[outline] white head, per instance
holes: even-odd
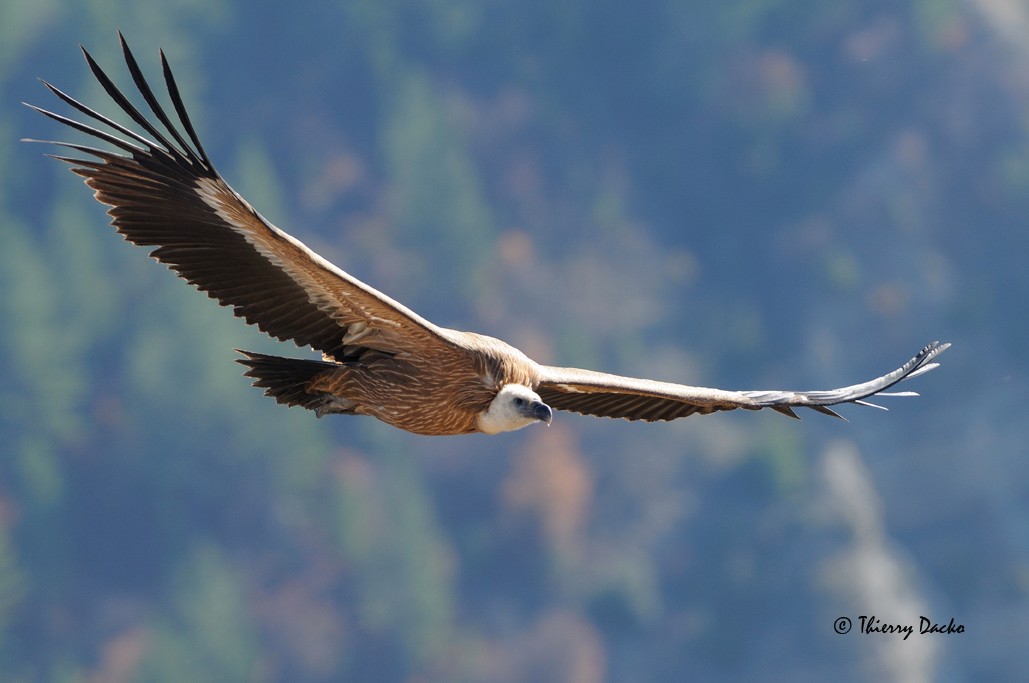
[[[492,434],[519,429],[537,421],[542,421],[549,425],[552,418],[552,411],[542,400],[540,396],[524,385],[516,384],[507,384],[499,391],[486,410],[479,414],[477,421],[478,429],[483,433]]]

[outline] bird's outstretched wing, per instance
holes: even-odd
[[[156,248],[149,254],[221,304],[234,307],[234,313],[277,339],[294,341],[298,346],[310,346],[340,360],[353,358],[368,348],[393,353],[419,346],[452,345],[448,332],[346,273],[264,219],[223,180],[210,161],[189,118],[163,51],[160,56],[169,95],[182,130],[172,121],[149,86],[120,32],[123,54],[134,83],[157,122],[148,119],[125,96],[83,47],[83,53],[90,69],[112,100],[145,132],[140,135],[78,101],[45,81],[44,85],[68,105],[102,125],[98,127],[28,104],[48,117],[118,148],[119,153],[68,142],[51,143],[88,155],[84,158],[53,155],[70,164],[108,209],[116,230],[134,244]]]
[[[650,380],[631,378],[579,369],[543,366],[537,393],[552,408],[596,416],[650,421],[671,420],[697,413],[702,414],[739,408],[754,410],[769,408],[794,418],[798,417],[792,408],[804,407],[837,417],[843,417],[827,406],[852,403],[886,409],[864,400],[873,396],[914,396],[914,392],[886,392],[894,384],[928,372],[939,365],[934,360],[949,347],[949,343],[932,342],[899,369],[867,382],[827,391],[730,391],[688,386]]]

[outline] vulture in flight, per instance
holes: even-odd
[[[539,364],[503,341],[488,336],[440,327],[337,267],[265,219],[221,177],[207,155],[190,120],[163,51],[160,55],[167,90],[178,123],[163,109],[122,37],[118,34],[131,78],[153,116],[141,113],[83,48],[88,67],[110,97],[144,132],[136,133],[43,81],[52,94],[94,122],[90,124],[28,104],[43,115],[113,146],[118,152],[70,142],[52,142],[82,156],[52,155],[69,164],[108,209],[115,230],[133,244],[152,248],[151,256],[270,336],[321,352],[323,360],[302,360],[241,351],[245,374],[279,402],[325,414],[369,415],[401,429],[426,436],[513,431],[535,422],[551,423],[553,409],[627,420],[662,421],[725,410],[770,408],[793,418],[799,406],[840,418],[829,406],[848,403],[880,407],[864,400],[873,396],[913,396],[914,392],[887,392],[893,385],[932,370],[949,344],[932,342],[897,370],[863,383],[826,391],[735,391],[698,387]]]

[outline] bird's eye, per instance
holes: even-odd
[[[525,403],[525,399],[520,397],[516,398],[515,398],[514,402],[516,406],[523,406]]]

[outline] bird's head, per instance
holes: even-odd
[[[539,420],[549,425],[552,419],[552,409],[543,402],[539,395],[524,385],[516,384],[507,384],[497,394],[486,409],[478,415],[477,426],[481,432],[492,434],[519,429]]]

